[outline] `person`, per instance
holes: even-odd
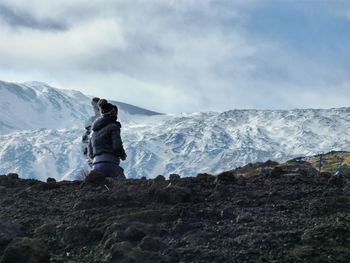
[[[90,167],[92,166],[92,163],[89,157],[88,156],[88,144],[91,132],[91,127],[94,121],[101,116],[98,105],[98,102],[101,100],[97,97],[95,97],[91,100],[91,104],[94,112],[94,115],[92,116],[86,121],[85,126],[85,132],[82,138],[81,150],[83,154],[86,158]]]
[[[121,160],[126,160],[127,156],[125,152],[120,134],[121,124],[117,121],[118,107],[110,103],[105,99],[101,99],[98,103],[99,108],[102,116],[95,120],[92,126],[92,131],[88,145],[88,155],[92,162],[92,172],[99,172],[104,174],[108,177],[112,177],[125,178],[124,171],[119,165]]]

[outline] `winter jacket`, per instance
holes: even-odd
[[[115,118],[107,117],[100,117],[93,123],[92,128],[92,132],[90,140],[89,138],[88,152],[89,158],[93,159],[93,163],[108,162],[115,163],[119,164],[120,159],[125,159],[126,156],[120,134],[121,123],[117,122]]]

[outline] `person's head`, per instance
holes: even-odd
[[[96,116],[100,114],[99,110],[98,103],[100,100],[99,98],[95,97],[91,100],[91,104],[93,108],[94,112]]]
[[[96,97],[95,96],[92,100],[92,102],[97,104],[100,100],[100,98]]]
[[[98,106],[99,106],[101,115],[105,117],[110,117],[117,118],[118,112],[118,107],[110,103],[106,100],[105,99],[101,99],[100,101],[99,99]]]

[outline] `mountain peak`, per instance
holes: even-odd
[[[26,86],[35,88],[36,87],[49,87],[51,86],[47,84],[47,83],[39,81],[28,81],[21,83]]]
[[[0,81],[0,106],[2,110],[0,113],[0,135],[20,130],[55,129],[61,129],[75,127],[79,127],[84,128],[85,120],[89,119],[93,113],[91,105],[91,97],[77,91],[69,90],[63,90],[52,87],[43,82],[37,81],[30,81],[22,83],[15,83]],[[159,113],[151,111],[125,103],[119,102],[115,102],[119,108],[119,118],[125,122],[133,118],[133,116],[149,116],[158,115]]]

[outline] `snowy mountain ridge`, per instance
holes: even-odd
[[[1,109],[0,116],[0,134],[8,133],[19,130],[34,130],[42,128],[47,128],[56,129],[68,127],[77,126],[91,114],[91,111],[88,100],[82,93],[78,92],[69,95],[45,85],[39,85],[36,83],[33,87],[28,84],[20,84],[0,82],[0,105]]]
[[[93,113],[91,105],[91,96],[88,96],[78,91],[70,90],[61,90],[51,87],[45,83],[37,82],[12,83],[0,81],[0,135],[20,130],[35,130],[45,128],[53,129],[76,128],[81,128]],[[135,118],[136,115],[143,116],[147,116],[158,115],[159,113],[150,111],[128,104],[114,101],[113,103],[118,105],[119,109],[119,117],[126,121]]]
[[[151,175],[177,173],[183,175],[195,175],[199,172],[216,173],[247,164],[251,162],[272,160],[283,161],[299,156],[307,156],[334,150],[348,150],[350,146],[350,139],[348,132],[350,125],[350,108],[339,108],[341,109],[318,110],[294,110],[286,111],[264,110],[234,110],[221,113],[203,113],[185,114],[178,116],[169,116],[161,121],[135,128],[131,126],[126,127],[123,132],[128,146],[128,151],[132,158],[126,166],[130,176],[135,177],[143,173]],[[132,168],[133,163],[138,163],[137,170]]]
[[[299,156],[311,155],[334,150],[350,150],[350,139],[348,132],[350,128],[350,108],[328,109],[317,110],[313,109],[297,110],[235,110],[219,113],[214,112],[167,115],[162,115],[127,104],[118,104],[120,112],[119,118],[123,125],[122,136],[128,157],[122,164],[128,177],[135,178],[144,176],[153,178],[159,174],[167,176],[172,173],[177,173],[183,176],[194,176],[199,172],[216,173],[244,165],[250,162],[273,160],[282,161]],[[90,98],[79,92],[59,90],[41,85],[22,85],[0,82],[0,135],[0,175],[16,171],[20,176],[44,180],[48,177],[53,177],[59,180],[66,179],[72,180],[82,176],[86,162],[80,151],[81,136],[84,132],[83,123],[92,113]],[[46,106],[46,111],[33,109],[33,104]],[[21,116],[26,112],[25,118]],[[51,118],[56,122],[50,122]],[[30,126],[34,121],[35,125]]]

